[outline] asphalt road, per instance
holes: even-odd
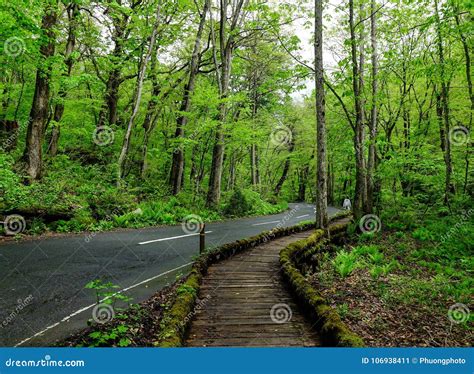
[[[85,327],[87,320],[91,318],[96,294],[83,288],[90,280],[100,279],[114,283],[136,302],[141,302],[174,280],[189,269],[194,256],[198,255],[199,237],[183,230],[182,226],[164,227],[67,236],[14,243],[0,244],[0,346],[47,346]],[[280,214],[212,223],[207,225],[206,246],[213,247],[258,234],[278,226],[291,226],[305,220],[314,219],[314,206],[307,204],[290,204],[290,210]],[[339,210],[329,208],[331,216]]]

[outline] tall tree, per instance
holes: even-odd
[[[452,174],[453,170],[451,154],[451,145],[449,137],[450,133],[450,119],[449,96],[449,90],[447,82],[447,77],[445,61],[444,43],[441,22],[439,12],[439,0],[434,0],[435,16],[435,24],[437,36],[436,42],[437,44],[438,57],[439,61],[439,69],[441,90],[440,95],[442,113],[442,117],[444,128],[444,144],[445,180],[445,192],[444,201],[447,206],[450,202],[450,196],[454,191],[454,187],[452,183]]]
[[[112,30],[111,37],[114,47],[107,59],[109,69],[107,78],[98,77],[106,84],[104,100],[98,117],[97,127],[101,127],[107,124],[110,126],[116,125],[118,118],[118,113],[119,91],[120,87],[127,79],[135,77],[135,73],[128,76],[123,76],[122,70],[124,61],[130,59],[132,54],[126,52],[125,44],[129,36],[131,29],[130,24],[132,17],[131,17],[136,8],[142,3],[142,0],[134,0],[129,3],[122,0],[106,1],[107,5],[104,12],[110,18],[112,25]],[[96,70],[98,71],[97,65]]]
[[[371,114],[369,125],[369,146],[367,166],[367,200],[365,212],[368,213],[372,213],[373,209],[375,184],[376,152],[376,142],[378,118],[377,96],[378,94],[378,69],[377,46],[377,34],[376,11],[376,4],[375,0],[371,0],[370,16],[371,26],[371,53],[372,75],[372,91]]]
[[[55,32],[54,28],[57,22],[58,14],[58,4],[57,0],[47,0],[44,5],[41,29],[42,34],[40,50],[40,59],[36,74],[35,90],[29,118],[26,140],[26,146],[23,157],[26,162],[26,171],[31,181],[39,179],[42,174],[43,159],[42,152],[42,147],[44,136],[45,125],[48,117],[48,112],[50,96],[50,83],[52,67],[51,57],[55,54]]]
[[[155,47],[161,15],[161,0],[158,0],[154,22],[147,51],[142,61],[137,79],[136,89],[135,93],[132,113],[129,119],[123,143],[120,155],[118,161],[118,166],[117,183],[120,184],[124,174],[125,165],[129,151],[132,132],[137,114],[139,110],[142,96],[143,84],[148,64]]]
[[[361,81],[362,83],[361,72],[362,67],[359,65],[357,53],[357,44],[355,18],[354,0],[349,0],[349,17],[350,39],[352,70],[352,80],[354,100],[355,112],[354,137],[354,143],[356,163],[356,181],[354,203],[353,207],[356,218],[360,218],[363,214],[367,193],[366,166],[364,152],[364,141],[365,137],[362,93]]]
[[[316,99],[317,144],[317,183],[316,190],[317,194],[316,203],[316,224],[318,228],[326,228],[328,223],[327,206],[327,191],[328,185],[327,172],[327,148],[326,129],[325,106],[324,71],[323,60],[323,7],[322,0],[315,0],[315,40],[314,44],[315,58],[315,77]]]
[[[177,125],[175,135],[175,139],[179,141],[184,135],[184,130],[188,121],[189,114],[191,103],[191,97],[194,91],[197,77],[201,60],[201,50],[202,38],[206,21],[207,14],[209,11],[211,0],[205,0],[202,12],[200,12],[200,20],[189,67],[189,73],[188,80],[185,86],[183,97],[180,108],[180,114],[177,120]],[[183,148],[180,144],[173,153],[173,157],[170,178],[170,185],[172,190],[172,194],[175,195],[179,193],[183,183],[184,165],[184,152]]]
[[[224,152],[224,134],[223,127],[226,120],[228,110],[226,100],[228,96],[233,55],[236,46],[235,43],[236,31],[242,20],[243,9],[249,0],[234,0],[231,7],[229,9],[229,0],[220,0],[219,13],[219,38],[218,36],[220,61],[217,60],[217,43],[213,27],[211,26],[213,33],[214,59],[221,103],[220,102],[218,122],[215,132],[215,141],[212,154],[212,161],[207,198],[206,202],[209,207],[213,207],[219,204],[221,193],[221,187]],[[230,20],[230,24],[228,27],[228,20]]]
[[[474,111],[474,97],[472,80],[471,65],[471,57],[470,48],[465,33],[463,32],[461,20],[459,7],[455,0],[453,2],[453,6],[455,14],[455,19],[458,32],[463,48],[464,55],[465,61],[465,71],[467,86],[470,102],[470,107],[469,122],[468,131],[472,131],[472,126]],[[472,146],[468,140],[466,147],[465,160],[465,164],[464,183],[463,192],[466,193],[468,184],[470,164],[470,155]]]
[[[64,63],[66,67],[62,75],[63,77],[63,81],[59,90],[58,97],[59,95],[59,102],[55,105],[53,117],[54,122],[51,131],[51,137],[49,141],[48,151],[51,156],[55,156],[58,150],[60,134],[60,124],[64,111],[64,101],[67,95],[67,89],[64,80],[71,76],[72,70],[74,63],[73,53],[75,48],[76,42],[77,22],[80,14],[79,5],[72,1],[68,6],[66,10],[68,18],[68,35],[64,55]]]

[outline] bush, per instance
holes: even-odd
[[[21,183],[20,178],[12,170],[13,161],[12,158],[0,152],[0,212],[12,210],[19,206],[27,193],[26,189]]]
[[[240,189],[235,189],[228,202],[224,209],[224,215],[232,217],[244,216],[250,211],[251,207],[245,196]]]
[[[224,205],[223,211],[226,216],[236,217],[248,215],[266,215],[279,213],[287,209],[288,209],[288,203],[284,202],[275,203],[273,204],[267,201],[265,201],[259,193],[250,189],[235,189],[230,196],[226,200],[228,201]]]

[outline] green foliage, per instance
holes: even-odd
[[[337,306],[337,311],[342,320],[346,318],[346,317],[349,313],[349,307],[347,303],[343,303],[338,305]]]
[[[121,324],[105,331],[99,330],[94,331],[89,334],[89,336],[91,339],[89,346],[92,347],[113,346],[115,342],[117,347],[128,347],[131,343],[130,339],[127,336],[129,329],[129,327],[125,325]]]
[[[119,301],[129,303],[132,299],[124,294],[120,292],[118,292],[119,286],[116,285],[110,282],[105,282],[99,279],[91,281],[84,286],[85,289],[90,289],[95,291],[97,303],[103,303],[111,305],[115,305]]]
[[[228,216],[244,216],[251,210],[251,206],[247,200],[246,196],[244,195],[240,189],[235,189],[230,198],[227,204],[224,209],[224,214]]]
[[[361,245],[363,246],[358,246],[353,249],[352,252],[358,256],[364,256],[373,255],[379,253],[379,249],[377,245]]]
[[[432,240],[434,237],[434,236],[428,229],[421,227],[412,232],[412,234],[413,238],[422,241]]]
[[[343,250],[337,251],[336,257],[332,261],[334,267],[338,274],[343,278],[349,276],[352,272],[358,266],[357,259],[357,255],[351,252],[347,252]]]
[[[371,276],[375,279],[377,279],[381,276],[386,276],[395,268],[399,266],[398,262],[394,261],[393,259],[390,263],[386,263],[382,265],[375,265],[370,268],[369,272]]]
[[[188,293],[194,296],[197,296],[197,290],[193,287],[186,283],[182,285],[177,289],[177,294],[180,295],[186,293]]]
[[[0,211],[10,210],[14,209],[20,205],[27,194],[26,188],[21,184],[20,177],[12,171],[13,161],[12,157],[0,152]]]
[[[376,233],[372,232],[364,232],[359,235],[359,242],[364,243],[371,242],[374,238],[376,235]]]

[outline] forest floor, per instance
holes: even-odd
[[[422,347],[440,347],[471,346],[474,336],[472,325],[473,319],[468,310],[473,310],[471,295],[472,287],[468,268],[463,267],[469,260],[469,253],[462,254],[454,261],[460,266],[456,267],[449,265],[438,247],[425,242],[421,242],[401,232],[387,232],[380,236],[372,239],[367,243],[354,242],[341,248],[333,248],[321,258],[319,271],[309,276],[312,282],[322,293],[339,313],[342,319],[352,330],[363,338],[367,346],[378,347],[386,346],[393,347],[417,346]]]

